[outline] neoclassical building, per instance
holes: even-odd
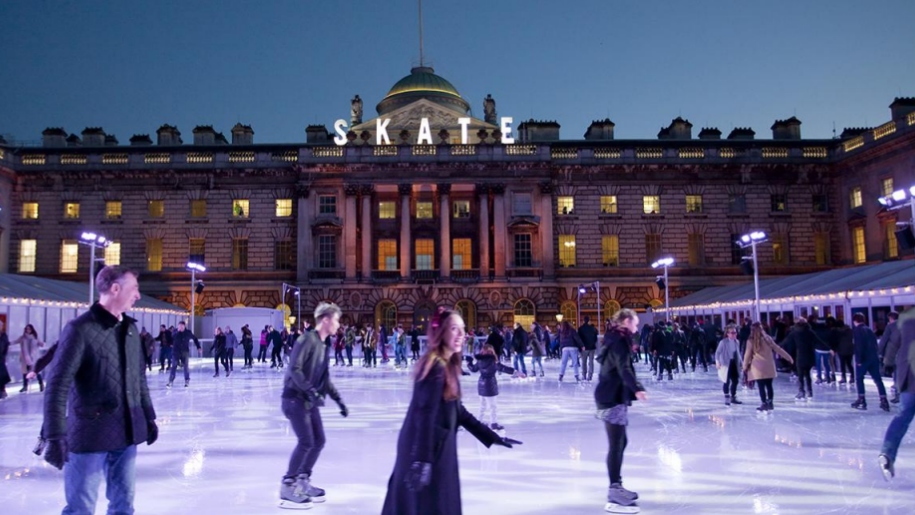
[[[42,147],[16,147],[0,140],[0,267],[7,272],[81,281],[89,277],[89,248],[77,243],[83,230],[102,234],[113,243],[101,252],[109,263],[122,263],[142,271],[142,291],[180,306],[190,306],[189,259],[207,265],[195,310],[236,306],[281,307],[293,315],[310,312],[320,300],[341,304],[346,319],[362,323],[423,323],[439,304],[461,310],[471,326],[539,320],[552,323],[558,313],[575,322],[582,313],[603,318],[623,305],[641,310],[664,302],[651,261],[670,254],[677,262],[668,272],[671,299],[711,286],[744,282],[738,236],[752,230],[766,230],[770,241],[758,248],[762,276],[781,276],[867,262],[912,258],[912,251],[897,247],[897,222],[909,221],[909,212],[882,210],[875,198],[915,183],[915,98],[897,98],[890,106],[890,121],[876,128],[847,129],[836,139],[803,139],[797,118],[774,121],[771,137],[758,138],[751,128],[737,128],[724,137],[716,128],[702,128],[694,138],[690,122],[678,117],[652,139],[615,140],[612,120],[593,121],[580,138],[562,139],[557,122],[530,120],[506,126],[491,96],[483,100],[483,120],[470,116],[470,106],[450,82],[421,66],[395,84],[377,105],[377,118],[363,119],[362,99],[355,96],[346,125],[309,126],[300,144],[255,144],[253,128],[239,124],[231,129],[231,142],[211,126],[197,126],[187,144],[176,127],[163,124],[155,136],[134,135],[126,146],[99,128],[87,128],[78,136],[56,127],[44,130]]]

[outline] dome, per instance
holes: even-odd
[[[469,111],[470,106],[461,96],[456,89],[449,81],[434,73],[434,68],[422,66],[411,68],[411,74],[399,80],[389,91],[377,107],[378,115],[383,115],[418,99],[424,98],[448,107],[459,110],[465,113]]]

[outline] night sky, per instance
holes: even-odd
[[[777,0],[755,1],[712,0],[568,1],[544,0],[424,1],[425,60],[454,85],[481,119],[485,94],[495,97],[499,116],[560,122],[562,139],[580,139],[591,120],[609,118],[615,122],[617,139],[652,139],[678,115],[692,121],[694,138],[702,126],[718,127],[725,135],[736,126],[754,128],[758,138],[770,138],[773,120],[798,116],[804,138],[828,138],[845,127],[874,126],[890,120],[888,106],[896,96],[915,96],[915,0]],[[212,125],[227,135],[236,121],[253,126],[257,143],[303,142],[307,124],[332,125],[337,118],[349,118],[350,99],[358,93],[365,102],[365,120],[375,117],[375,105],[419,60],[417,0],[367,1],[307,1],[163,0],[141,2],[6,0],[0,2],[0,131],[8,141],[36,145],[44,128],[60,126],[77,134],[88,126],[100,126],[126,144],[133,134],[154,133],[163,122],[178,126],[189,143],[195,125]]]

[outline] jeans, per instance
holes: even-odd
[[[570,359],[572,360],[574,372],[577,379],[579,376],[579,349],[575,347],[563,347],[561,350],[561,365],[559,375],[561,378],[565,373],[567,363]]]
[[[816,358],[817,380],[823,382],[822,369],[825,368],[825,381],[829,382],[831,377],[830,357],[829,351],[824,351],[816,350],[815,353]]]
[[[109,502],[107,513],[113,515],[128,515],[134,513],[133,502],[134,501],[136,446],[132,445],[119,450],[93,453],[69,453],[68,460],[63,469],[65,497],[67,504],[61,515],[92,515],[95,511],[99,485],[104,474],[106,485],[106,497]]]
[[[595,349],[586,349],[580,353],[581,355],[582,377],[586,379],[590,379],[593,375],[594,371],[594,363]]]
[[[773,398],[773,381],[772,377],[767,379],[760,379],[756,381],[758,385],[760,399],[764,403],[772,402]]]
[[[532,374],[536,374],[536,369],[539,364],[541,376],[544,373],[542,363],[542,356],[532,356],[531,361]]]
[[[628,442],[626,432],[626,426],[605,422],[605,427],[609,445],[607,457],[607,465],[610,482],[612,484],[622,484],[621,469],[623,460],[624,452]]]
[[[845,356],[841,354],[839,357],[842,380],[845,381],[846,377],[846,372],[850,373],[850,381],[855,381],[855,375],[854,366],[852,362],[854,356],[850,355]]]
[[[226,360],[226,350],[223,351],[215,353],[213,357],[214,359],[215,372],[218,376],[219,372],[219,366],[221,362],[227,374],[229,370],[228,366],[228,362]]]
[[[266,361],[267,349],[267,345],[260,345],[259,352],[257,359],[260,362],[265,363]]]
[[[297,439],[297,444],[291,455],[285,478],[293,478],[300,474],[311,476],[312,470],[325,444],[326,440],[319,409],[316,405],[309,408],[305,408],[305,400],[300,398],[282,398],[282,412],[290,422]]]
[[[890,423],[887,429],[881,451],[881,453],[886,455],[889,459],[891,463],[895,462],[896,457],[899,446],[909,427],[915,415],[915,393],[902,392],[900,395],[900,410]]]
[[[172,365],[172,348],[168,347],[160,347],[159,357],[160,369],[163,370],[167,367],[170,369]]]
[[[520,370],[523,374],[527,374],[525,362],[525,355],[521,353],[516,353],[513,358],[513,367],[515,370],[519,370],[519,361],[520,363]]]
[[[226,351],[225,361],[224,363],[228,366],[228,370],[233,372],[234,368],[234,355],[235,349],[229,348]]]
[[[348,362],[348,366],[352,366],[353,353],[353,349],[351,345],[347,345],[345,348],[347,360]]]
[[[880,397],[886,397],[886,391],[880,373],[880,363],[877,361],[872,361],[861,364],[857,364],[856,369],[856,382],[857,392],[859,396],[863,396],[865,393],[864,382],[864,375],[865,373],[869,374],[876,385]]]
[[[169,383],[173,382],[175,378],[178,365],[183,366],[185,382],[189,382],[190,377],[188,365],[188,352],[177,352],[173,358],[172,365],[170,369],[169,379]]]
[[[735,398],[739,380],[739,373],[737,363],[735,359],[730,359],[728,366],[727,380],[723,384],[723,392],[725,396],[730,395],[730,397]]]

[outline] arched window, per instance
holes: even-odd
[[[563,321],[567,321],[574,326],[578,326],[578,322],[577,315],[578,315],[576,303],[573,301],[567,301],[562,304],[560,308],[560,312],[563,316]]]
[[[396,326],[397,316],[397,310],[396,305],[391,301],[385,300],[378,303],[375,308],[375,323],[376,329],[380,324],[384,324],[390,335],[391,329]]]
[[[468,333],[475,329],[477,326],[477,315],[476,317],[477,309],[475,303],[470,300],[465,299],[458,302],[455,306],[455,311],[461,315],[465,322]]]
[[[535,319],[536,313],[534,305],[529,299],[519,299],[514,306],[514,316],[513,323],[520,323],[522,327],[528,328]]]
[[[612,317],[621,309],[621,305],[618,301],[611,299],[606,302],[604,306],[604,313],[601,314],[604,320],[610,319]]]
[[[279,305],[275,308],[283,313],[283,321],[284,327],[289,327],[292,322],[290,319],[290,315],[293,313],[290,307],[284,303]],[[277,328],[277,330],[281,330],[283,328]]]

